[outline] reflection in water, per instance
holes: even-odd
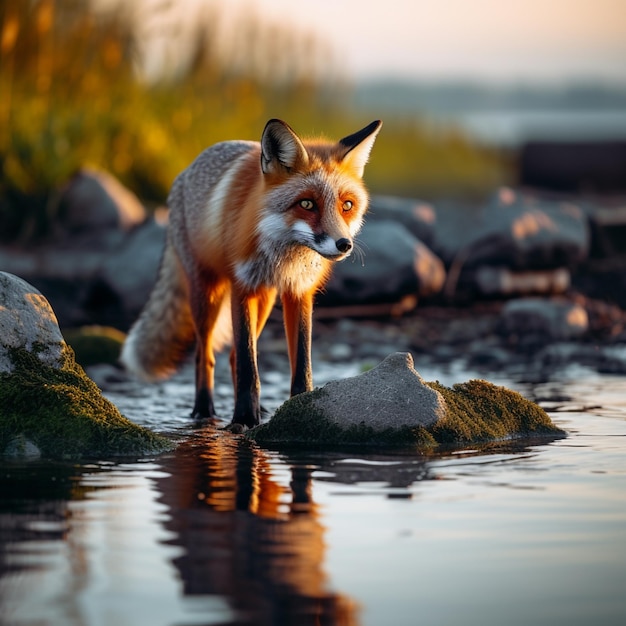
[[[293,468],[289,488],[280,484],[272,474],[269,455],[244,439],[218,434],[208,438],[204,436],[180,446],[163,464],[168,475],[157,480],[162,502],[168,506],[171,517],[164,525],[176,535],[171,542],[184,548],[184,554],[174,561],[184,582],[184,593],[191,595],[221,595],[228,598],[237,613],[236,624],[275,625],[290,624],[307,625],[322,624],[348,626],[357,623],[357,608],[349,598],[329,591],[323,567],[325,546],[318,508],[311,498],[311,470],[301,466]]]
[[[26,572],[33,573],[33,579],[47,567],[57,567],[57,575],[65,568],[71,572],[71,584],[61,591],[49,588],[30,589],[27,597],[30,601],[36,591],[45,594],[63,593],[70,601],[65,608],[68,624],[79,623],[70,617],[74,608],[71,604],[71,596],[78,592],[85,579],[85,564],[88,556],[71,537],[72,514],[69,503],[84,498],[89,488],[81,485],[74,466],[67,464],[58,464],[35,461],[23,464],[9,462],[0,467],[0,624],[13,618],[15,613],[26,603],[14,594]],[[58,546],[64,546],[68,557],[63,567],[58,567]],[[22,621],[7,621],[9,625],[27,623]],[[54,622],[34,621],[29,623],[45,624]],[[62,576],[60,581],[67,582]]]
[[[5,626],[181,626],[298,624],[412,626],[416,623],[519,626],[564,623],[574,626],[626,624],[623,582],[626,578],[626,473],[624,462],[626,435],[626,380],[623,376],[589,375],[575,368],[568,381],[518,381],[514,387],[543,404],[569,433],[567,439],[546,442],[514,441],[428,457],[352,449],[342,452],[304,450],[276,453],[259,450],[243,439],[212,431],[198,431],[175,452],[154,459],[106,461],[80,465],[35,461],[20,463],[0,459],[0,625]],[[163,404],[162,414],[180,401],[174,393],[171,405]],[[132,398],[138,407],[146,398]],[[173,419],[171,431],[182,427]]]
[[[86,465],[34,463],[0,465],[0,624],[84,626],[114,623],[123,626],[190,624],[325,625],[349,626],[358,624],[358,607],[349,597],[331,591],[323,568],[325,556],[324,530],[318,506],[312,501],[312,466],[301,462],[289,468],[245,440],[221,433],[202,433],[181,445],[174,453],[159,458],[157,464],[143,463]],[[176,576],[164,564],[172,562],[182,580],[184,597],[199,599],[203,604],[182,605],[176,597]],[[220,601],[228,602],[232,611],[220,607]]]
[[[70,491],[65,481],[46,481],[50,491],[45,501],[40,501],[43,495],[44,489],[40,473],[35,466],[28,468],[17,466],[5,469],[0,475],[0,580],[19,570],[20,566],[13,549],[16,542],[42,541],[53,541],[62,539],[66,531],[66,501]],[[28,500],[24,498],[24,494],[29,494]]]

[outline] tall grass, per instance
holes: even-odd
[[[173,178],[205,147],[219,140],[238,138],[257,139],[267,118],[282,117],[302,134],[323,132],[337,139],[371,121],[369,115],[351,110],[349,85],[325,71],[336,65],[330,50],[313,36],[271,24],[254,15],[240,16],[236,38],[225,39],[221,13],[215,7],[184,25],[178,5],[172,0],[152,4],[148,13],[141,2],[118,1],[108,12],[85,0],[0,0],[0,240],[28,239],[46,232],[56,217],[56,191],[80,166],[89,165],[109,170],[147,202],[163,203]],[[506,169],[496,155],[476,148],[454,131],[433,132],[422,124],[396,118],[386,120],[366,175],[373,192],[435,196],[439,194],[480,193],[506,178]],[[150,61],[161,54],[159,64]],[[385,119],[384,110],[375,114]]]

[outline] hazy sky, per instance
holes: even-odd
[[[626,84],[626,0],[255,0],[219,0],[230,10],[243,6],[280,23],[293,22],[303,29],[313,31],[330,42],[344,74],[350,77],[395,76],[434,79],[461,78],[515,81],[558,81],[582,78],[605,79]],[[196,3],[204,0],[186,0]]]

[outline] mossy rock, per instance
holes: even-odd
[[[514,391],[482,380],[471,380],[449,388],[437,382],[424,382],[413,369],[410,355],[399,354],[386,358],[385,362],[399,363],[404,358],[416,377],[416,384],[424,385],[436,393],[443,400],[434,406],[432,419],[423,415],[412,425],[407,424],[405,417],[398,427],[393,426],[394,419],[393,408],[399,405],[398,399],[408,394],[406,379],[396,388],[387,392],[391,397],[387,399],[392,412],[385,421],[368,419],[367,411],[360,409],[360,418],[355,420],[354,414],[345,419],[341,415],[333,414],[332,409],[337,403],[345,413],[345,404],[339,399],[336,404],[331,394],[344,394],[343,390],[337,388],[337,383],[344,382],[351,388],[355,380],[361,379],[365,374],[343,381],[334,381],[322,388],[293,397],[282,405],[268,423],[249,431],[246,435],[261,445],[284,446],[298,445],[332,447],[357,446],[399,447],[422,451],[430,451],[440,448],[460,448],[489,442],[538,437],[554,438],[564,436],[564,432],[556,427],[543,409]],[[377,396],[386,392],[376,389]],[[366,375],[375,375],[374,369]]]
[[[64,330],[63,334],[66,341],[73,349],[76,361],[83,367],[99,364],[106,364],[115,365],[118,361],[125,338],[125,334],[114,328],[103,326],[86,326],[80,328]]]
[[[170,449],[173,445],[168,439],[133,423],[121,415],[115,406],[103,396],[96,384],[87,377],[81,367],[75,361],[73,351],[64,345],[60,367],[52,367],[41,362],[36,353],[36,347],[32,352],[22,348],[8,349],[13,366],[11,373],[0,373],[0,454],[4,453],[9,445],[14,446],[16,441],[32,442],[45,458],[75,459],[80,458],[154,454]]]

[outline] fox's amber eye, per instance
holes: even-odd
[[[352,210],[353,206],[353,202],[349,200],[344,202],[342,208],[344,212],[348,212]]]
[[[299,201],[299,206],[304,209],[308,211],[314,210],[315,206],[315,205],[313,201],[309,199],[303,199]]]

